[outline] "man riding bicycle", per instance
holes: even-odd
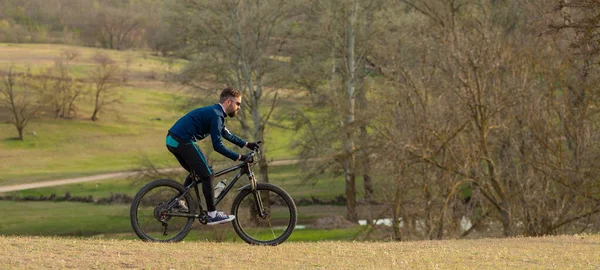
[[[246,147],[252,149],[258,148],[258,143],[244,141],[229,131],[224,124],[225,116],[234,117],[240,109],[242,98],[242,93],[236,89],[228,87],[221,91],[218,104],[194,109],[182,117],[169,129],[166,141],[167,148],[176,158],[183,168],[190,172],[183,185],[187,186],[195,180],[202,183],[202,188],[206,203],[208,214],[207,224],[212,225],[232,221],[236,217],[216,211],[214,200],[214,175],[208,161],[197,146],[195,142],[210,136],[212,141],[213,149],[219,153],[235,161],[247,160],[248,156],[239,154],[225,147],[222,142],[222,137],[240,147]],[[180,202],[179,211],[186,211],[188,207]]]

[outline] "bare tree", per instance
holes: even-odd
[[[131,47],[135,39],[141,35],[140,31],[144,24],[144,17],[136,12],[130,7],[112,8],[114,7],[102,7],[97,13],[94,24],[94,28],[97,34],[97,39],[104,48],[122,50]]]
[[[105,54],[96,54],[92,59],[96,65],[95,69],[90,72],[90,79],[92,82],[92,91],[94,103],[94,110],[90,120],[97,121],[99,113],[104,110],[106,106],[120,102],[121,98],[116,90],[121,86],[122,82],[119,71],[120,69],[118,63]]]
[[[78,56],[76,51],[64,51],[59,58],[55,59],[54,66],[46,69],[38,74],[34,75],[29,85],[38,91],[43,103],[47,106],[50,106],[55,119],[59,117],[64,118],[71,118],[77,115],[78,109],[76,102],[84,93],[85,88],[82,82],[72,75],[70,61]]]
[[[54,75],[55,82],[54,87],[55,119],[60,114],[60,118],[69,118],[76,115],[78,110],[75,104],[76,100],[80,97],[83,92],[83,85],[76,80],[70,73],[70,62],[69,58],[73,57],[63,53],[63,57],[56,60],[54,68],[50,74]]]
[[[35,117],[40,108],[40,104],[38,103],[37,98],[31,90],[27,86],[25,82],[29,77],[25,75],[16,75],[13,71],[12,65],[7,72],[3,72],[3,78],[2,83],[0,86],[0,102],[9,109],[11,116],[9,122],[15,126],[18,132],[18,139],[23,141],[23,131],[33,117]]]

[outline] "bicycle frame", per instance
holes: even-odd
[[[215,179],[221,176],[237,170],[240,170],[232,180],[227,185],[215,200],[215,206],[217,206],[233,187],[242,176],[243,175],[247,175],[250,181],[250,183],[238,189],[239,190],[250,188],[255,191],[256,185],[256,179],[251,169],[251,163],[247,162],[244,162],[215,173]],[[205,213],[201,205],[200,192],[198,186],[200,183],[196,181],[192,181],[192,183],[185,187],[185,191],[169,201],[168,206],[171,209],[179,199],[186,196],[193,188],[195,191],[196,199],[198,203],[199,213],[197,214],[174,213],[167,214],[171,216],[190,217],[199,218],[206,214]],[[263,207],[259,192],[253,192],[260,215],[264,215]]]

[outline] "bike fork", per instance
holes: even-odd
[[[251,191],[254,197],[256,204],[258,214],[262,219],[266,218],[268,214],[264,209],[263,203],[262,202],[261,195],[257,188],[256,179],[253,173],[249,173],[248,176],[250,180],[251,184]]]

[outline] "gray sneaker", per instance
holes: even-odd
[[[233,215],[226,215],[222,212],[217,212],[214,218],[211,218],[208,214],[207,219],[207,223],[208,225],[212,225],[224,223],[229,222],[235,219],[235,216]]]

